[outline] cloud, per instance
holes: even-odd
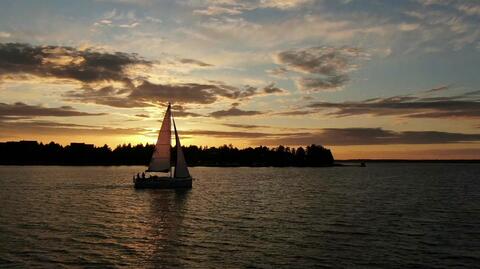
[[[179,61],[184,64],[190,64],[199,66],[204,67],[209,67],[214,65],[212,65],[198,60],[185,58],[184,59],[180,59]]]
[[[288,92],[287,90],[277,87],[276,87],[274,83],[271,83],[263,88],[263,93],[268,94],[282,94]]]
[[[445,85],[440,86],[435,88],[433,88],[424,92],[428,93],[432,93],[442,91],[448,90],[449,88],[449,86]]]
[[[459,117],[466,118],[480,118],[480,91],[475,91],[453,96],[428,97],[408,96],[396,96],[385,98],[377,98],[354,102],[344,102],[340,103],[326,102],[317,102],[306,106],[317,111],[323,109],[333,109],[334,111],[327,114],[339,117],[354,116],[367,114],[377,116],[386,116],[393,115],[412,118],[455,118]],[[435,88],[426,92],[435,92],[445,90],[442,88]]]
[[[203,115],[196,113],[187,111],[187,108],[181,105],[176,104],[172,106],[173,115],[176,117],[183,117],[181,118],[190,117],[203,117]]]
[[[246,129],[266,128],[270,128],[272,127],[264,125],[260,125],[242,124],[225,123],[221,124],[221,125],[233,128]]]
[[[185,118],[188,117],[201,117],[205,116],[197,113],[185,111],[178,111],[174,113],[174,116],[177,117]]]
[[[202,10],[204,15],[208,15],[207,21],[201,21],[197,33],[204,38],[200,42],[207,40],[211,42],[235,44],[239,42],[245,47],[279,48],[289,44],[360,44],[374,54],[381,53],[385,56],[401,53],[442,51],[448,49],[460,50],[468,45],[476,45],[480,37],[480,30],[478,30],[478,12],[480,5],[474,1],[452,1],[443,5],[427,3],[421,4],[410,3],[389,11],[378,13],[379,9],[384,9],[386,5],[368,4],[356,12],[347,12],[340,4],[327,1],[314,1],[308,6],[309,12],[291,12],[296,15],[287,18],[271,20],[271,19],[260,20],[250,16],[243,16],[239,13],[258,8],[275,8],[278,14],[281,6],[290,7],[282,10],[289,10],[299,7],[304,7],[309,2],[291,1],[294,5],[282,5],[282,1],[253,1],[218,1],[208,1],[197,10]],[[286,34],[283,29],[296,29]],[[365,43],[366,38],[370,41]],[[208,11],[206,7],[211,7]]]
[[[337,89],[341,87],[347,83],[349,79],[347,75],[336,75],[338,76],[322,77],[303,77],[298,79],[296,83],[300,89],[305,90],[319,91],[322,90],[330,90]]]
[[[270,75],[274,77],[280,78],[284,78],[287,73],[288,73],[288,69],[284,67],[276,67],[276,68],[265,71]]]
[[[230,15],[234,15],[241,14],[242,10],[238,8],[234,7],[211,6],[210,6],[204,9],[200,9],[194,10],[193,14],[205,15],[209,15],[207,16],[226,14]]]
[[[289,110],[291,111],[286,111],[274,113],[273,115],[288,116],[300,116],[317,113],[319,112],[315,110]]]
[[[319,131],[312,132],[294,133],[251,132],[233,131],[198,130],[182,131],[183,135],[202,136],[217,137],[239,139],[249,139],[253,143],[265,145],[303,145],[314,144],[336,146],[369,145],[422,144],[472,143],[476,143],[480,142],[480,134],[475,134],[429,131],[406,131],[400,132],[378,128],[326,128]]]
[[[310,48],[284,51],[277,54],[277,59],[280,64],[283,64],[291,70],[293,70],[310,74],[317,74],[331,76],[350,71],[356,67],[351,62],[352,58],[357,58],[365,54],[360,49],[356,48],[346,48],[324,47],[312,47]]]
[[[134,28],[140,25],[140,23],[138,22],[134,22],[132,23],[127,24],[123,24],[117,25],[121,28]]]
[[[358,68],[354,61],[360,59],[366,59],[368,55],[358,48],[346,47],[339,48],[331,47],[312,47],[310,48],[290,50],[279,52],[276,56],[277,63],[283,66],[276,69],[276,75],[289,71],[293,71],[307,76],[300,77],[296,82],[300,89],[310,91],[317,91],[333,89],[337,89],[343,86],[349,81],[348,73]]]
[[[180,132],[183,134],[181,135],[203,136],[219,137],[228,138],[234,138],[238,139],[247,138],[254,138],[267,137],[271,136],[271,134],[259,132],[252,132],[230,131],[224,131],[204,130],[187,130]]]
[[[312,0],[264,0],[260,1],[260,7],[267,8],[275,8],[283,10],[285,10],[299,7],[300,6],[311,3],[314,1]]]
[[[144,133],[145,129],[135,128],[117,128],[82,125],[49,121],[8,121],[6,122],[0,121],[0,132],[7,137],[14,137],[23,136],[26,134],[32,134],[31,139],[35,136],[45,135],[64,136],[66,135],[79,136],[83,135],[88,136],[103,136],[126,135],[138,135]]]
[[[153,4],[155,2],[151,0],[95,0],[95,2],[103,2],[117,4],[126,4],[138,6],[149,6]],[[110,16],[114,16],[116,14],[116,10],[115,9],[106,13],[107,14],[113,14]]]
[[[420,6],[414,10],[408,10],[404,12],[409,18],[410,23],[421,25],[416,29],[418,33],[411,43],[414,45],[411,50],[418,48],[422,48],[427,51],[439,51],[446,49],[460,50],[469,45],[473,45],[477,43],[480,37],[480,32],[478,29],[478,14],[480,14],[480,4],[474,1],[455,1],[433,0],[418,0]]]
[[[117,11],[117,9],[114,9],[105,13],[104,13],[102,17],[98,21],[93,24],[93,26],[98,27],[115,27],[119,28],[130,29],[135,28],[139,26],[143,23],[158,23],[162,20],[148,16],[143,18],[138,18],[134,10],[126,11]]]
[[[361,39],[370,38],[372,45],[384,45],[384,37],[398,29],[397,24],[393,25],[388,20],[366,15],[339,16],[324,9],[320,13],[321,4],[315,6],[312,12],[302,12],[302,16],[297,16],[278,17],[277,19],[267,18],[260,20],[250,16],[210,16],[206,18],[202,18],[194,32],[189,31],[189,37],[194,37],[199,42],[209,46],[223,44],[236,47],[240,43],[244,49],[256,49],[260,48],[273,50],[284,48],[288,44],[298,45],[303,44],[359,44],[355,41],[357,37]],[[286,33],[284,29],[296,29]]]
[[[0,31],[0,38],[7,38],[11,37],[11,34],[8,32],[6,32]]]
[[[144,80],[140,85],[131,89],[117,89],[111,86],[104,87],[98,90],[88,87],[68,92],[65,96],[68,100],[99,104],[122,108],[139,107],[144,107],[162,104],[168,102],[202,104],[210,104],[215,102],[219,97],[234,98],[237,93],[235,89],[224,85],[190,83],[180,84],[155,84]]]
[[[274,145],[282,144],[285,145],[297,145],[316,144],[340,146],[357,145],[382,145],[405,144],[436,144],[453,143],[476,142],[480,142],[480,134],[473,134],[427,131],[413,131],[397,132],[380,128],[346,128],[342,129],[336,128],[329,128],[321,130],[321,132],[297,135],[289,135],[274,139],[269,139],[261,140],[261,144]]]
[[[52,78],[56,80],[69,80],[82,83],[82,87],[76,90],[67,92],[64,96],[67,100],[85,102],[125,108],[150,106],[169,101],[181,103],[210,104],[221,98],[234,99],[245,99],[258,95],[279,93],[284,91],[270,83],[262,90],[247,85],[241,88],[228,85],[221,82],[211,83],[177,83],[173,84],[165,83],[152,83],[144,77],[134,77],[131,70],[140,66],[151,66],[153,62],[142,59],[135,54],[116,52],[112,53],[99,51],[92,49],[80,49],[62,46],[37,46],[15,43],[0,44],[0,77],[19,80],[27,75],[41,77]],[[185,58],[178,61],[182,63],[206,67],[212,65],[198,60]],[[191,112],[189,116],[195,116]]]
[[[135,54],[131,54],[119,52],[111,53],[98,51],[91,49],[80,50],[72,47],[58,46],[35,46],[27,44],[13,43],[0,43],[0,74],[3,76],[28,75],[32,75],[40,77],[49,77],[59,79],[66,79],[86,83],[113,81],[122,82],[128,84],[132,82],[127,73],[128,68],[138,65],[150,65],[151,62],[141,59]]]
[[[234,106],[227,110],[223,110],[215,111],[209,114],[211,116],[215,118],[231,117],[238,116],[249,116],[265,114],[265,112],[249,110],[242,110],[238,108]]]
[[[253,95],[253,91],[249,88],[245,89],[245,90],[222,84],[205,84],[195,83],[173,84],[155,84],[144,80],[143,83],[134,89],[129,96],[129,98],[143,102],[162,103],[170,101],[178,103],[185,103],[208,104],[214,103],[218,98],[223,97],[231,99],[246,97]]]
[[[228,15],[237,15],[241,14],[246,11],[249,11],[257,9],[264,9],[269,8],[283,10],[287,10],[296,8],[303,5],[308,4],[313,2],[313,0],[265,0],[243,1],[239,1],[233,0],[223,1],[211,0],[209,1],[205,1],[206,7],[199,8],[193,11],[194,14],[205,15],[210,16],[227,14]]]
[[[95,89],[85,84],[82,88],[70,91],[69,91],[62,96],[69,101],[74,101],[88,103],[92,103],[104,105],[121,108],[146,107],[151,105],[152,100],[146,102],[128,97],[131,93],[131,89],[118,89],[112,86],[103,87],[99,89]]]
[[[460,11],[461,11],[470,16],[480,16],[480,4],[478,3],[473,3],[473,0],[472,3],[462,2],[462,4],[457,4],[455,7]]]
[[[295,127],[285,127],[277,126],[261,125],[245,124],[225,123],[220,123],[220,125],[225,126],[232,128],[239,129],[270,129],[274,130],[293,131],[305,130],[310,131],[314,130],[315,131],[320,130],[320,128],[315,128]],[[273,136],[278,136],[278,134],[272,133]]]
[[[108,86],[97,89],[85,85],[81,88],[76,90],[68,91],[64,96],[66,100],[100,104],[109,106],[122,108],[143,107],[162,105],[167,102],[173,102],[177,104],[212,104],[220,99],[241,100],[247,99],[259,95],[283,93],[287,91],[270,84],[263,89],[247,86],[240,88],[230,86],[220,82],[212,82],[211,84],[197,83],[157,84],[144,80],[137,86],[132,86],[129,88],[116,88],[112,86]],[[180,113],[184,116],[200,116],[202,115],[184,111]]]
[[[105,115],[105,113],[90,113],[77,111],[73,107],[69,106],[65,106],[53,108],[50,108],[37,105],[29,105],[19,102],[12,104],[0,103],[0,119],[17,118],[29,118],[41,116],[67,117],[76,116],[92,116]]]
[[[401,23],[401,25],[400,23],[398,27],[399,29],[399,30],[407,32],[409,31],[413,31],[419,28],[420,26],[419,24],[413,23]]]

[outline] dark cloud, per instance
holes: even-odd
[[[258,88],[247,86],[242,88],[238,88],[217,82],[216,84],[187,83],[179,84],[157,84],[144,80],[137,86],[133,86],[129,88],[116,88],[109,86],[98,89],[85,85],[79,89],[67,92],[64,96],[68,101],[78,101],[105,105],[123,108],[140,107],[144,107],[162,104],[169,102],[174,102],[177,104],[211,104],[222,98],[237,100],[241,100],[262,94],[270,94],[284,91],[271,84],[266,86],[262,93]],[[189,116],[194,116],[194,113],[190,113]]]
[[[335,146],[364,145],[382,145],[405,144],[431,144],[462,143],[469,142],[476,143],[480,142],[480,134],[452,133],[448,132],[426,131],[411,131],[399,132],[377,128],[328,128],[317,131],[309,132],[282,133],[262,132],[226,131],[200,130],[183,131],[182,134],[194,136],[206,136],[239,139],[249,139],[253,143],[267,145],[300,145],[317,144]]]
[[[264,88],[258,88],[249,86],[239,87],[231,86],[221,82],[203,83],[193,83],[161,84],[153,83],[142,77],[134,77],[128,72],[132,68],[140,65],[147,66],[153,64],[133,54],[118,52],[111,53],[89,49],[81,49],[63,46],[39,46],[16,43],[0,43],[0,77],[14,79],[27,78],[31,76],[46,78],[52,78],[60,81],[67,80],[80,82],[83,86],[76,90],[70,91],[64,94],[65,100],[99,104],[123,108],[155,106],[170,101],[183,104],[211,104],[221,99],[243,100],[259,95],[280,93],[284,91],[273,84],[268,85]],[[209,64],[193,59],[179,59],[181,63],[208,66]],[[198,114],[184,112],[182,116],[199,116]]]
[[[265,112],[249,110],[242,110],[234,106],[227,110],[221,110],[210,113],[209,115],[215,118],[219,118],[237,116],[248,116],[265,114]]]
[[[480,90],[475,90],[477,91],[473,91],[467,92],[461,95],[457,96],[457,98],[468,97],[478,97],[476,98],[480,97]]]
[[[270,126],[263,125],[259,125],[243,124],[224,123],[223,123],[222,125],[225,126],[233,128],[246,129],[266,128],[270,128]]]
[[[65,96],[68,100],[101,104],[110,106],[123,108],[138,107],[145,107],[157,104],[163,104],[167,102],[203,104],[209,104],[213,103],[220,97],[233,98],[237,95],[235,88],[221,85],[190,83],[186,84],[155,84],[144,80],[140,85],[131,89],[117,89],[111,86],[104,87],[100,89],[94,89],[90,87],[83,87],[80,89],[68,92]]]
[[[132,99],[144,102],[153,102],[162,103],[170,101],[173,101],[177,103],[185,103],[208,104],[214,103],[219,97],[234,98],[237,92],[236,89],[228,86],[222,85],[192,83],[182,84],[156,84],[145,81],[142,84],[135,88],[129,96],[130,99]]]
[[[344,85],[349,79],[347,75],[336,75],[338,76],[322,77],[305,77],[299,78],[297,81],[297,85],[301,88],[299,89],[319,90],[336,89]]]
[[[380,128],[347,128],[343,129],[329,128],[320,132],[316,132],[308,134],[294,135],[289,135],[274,139],[261,140],[261,144],[276,145],[280,144],[289,145],[302,145],[316,143],[316,144],[341,146],[354,145],[381,145],[404,144],[438,144],[451,143],[474,142],[480,142],[480,134],[451,133],[447,132],[427,131],[415,131],[397,132],[389,130],[385,130]]]
[[[64,46],[39,46],[17,43],[0,43],[0,78],[21,79],[30,76],[76,81],[82,83],[82,87],[74,91],[67,92],[64,96],[67,100],[99,104],[124,108],[153,106],[170,101],[178,103],[211,104],[222,98],[237,100],[246,99],[258,95],[279,93],[284,91],[272,84],[268,85],[262,90],[248,85],[240,88],[228,85],[222,82],[204,83],[157,84],[140,77],[132,77],[128,70],[136,66],[149,66],[153,62],[145,60],[134,54],[118,52],[111,53],[90,49],[81,49]],[[185,58],[178,60],[184,64],[190,64],[207,67],[212,65],[198,60]],[[194,113],[186,113],[182,116],[199,116]],[[99,83],[114,83],[108,86]]]
[[[356,68],[354,61],[358,59],[364,59],[367,55],[361,49],[344,47],[340,48],[330,47],[311,47],[313,48],[300,49],[284,51],[277,54],[277,63],[284,65],[272,71],[274,75],[279,75],[288,71],[294,71],[308,75],[305,77],[300,77],[297,82],[300,89],[305,90],[318,91],[338,88],[346,84],[349,80],[348,73]]]
[[[262,125],[244,124],[224,123],[223,123],[219,125],[226,126],[231,128],[240,129],[265,129],[289,131],[296,131],[298,135],[298,131],[302,130],[303,131],[315,131],[322,130],[319,128],[315,128],[295,127],[288,127],[276,126]],[[278,134],[272,133],[273,136],[278,136]]]
[[[441,86],[434,88],[431,89],[426,91],[428,93],[432,93],[442,91],[444,91],[450,88],[448,87],[450,86],[444,85],[442,86]]]
[[[196,113],[188,111],[186,107],[179,105],[174,105],[172,106],[173,114],[176,117],[203,117],[203,115]]]
[[[285,64],[288,68],[299,71],[312,74],[319,74],[327,76],[334,76],[340,73],[344,73],[353,67],[351,61],[351,60],[364,54],[359,48],[345,48],[323,47],[313,47],[311,48],[284,51],[279,53],[277,57],[280,63]]]
[[[119,128],[103,127],[84,125],[46,121],[8,121],[6,122],[0,121],[0,133],[4,134],[7,137],[15,137],[22,136],[26,134],[33,134],[32,138],[39,135],[53,135],[57,136],[68,135],[85,135],[100,136],[123,135],[135,135],[142,134],[145,130],[138,128]]]
[[[0,45],[0,74],[9,76],[22,75],[32,75],[42,77],[51,77],[59,79],[68,79],[87,83],[109,81],[117,81],[130,84],[131,80],[126,73],[126,69],[135,65],[150,65],[151,62],[141,59],[135,54],[131,54],[119,52],[112,53],[97,51],[93,49],[80,50],[72,47],[60,46],[35,46],[27,44],[15,43],[4,43]]]
[[[190,64],[199,66],[204,67],[209,67],[214,65],[212,65],[198,60],[185,58],[184,59],[180,59],[179,61],[184,64]]]
[[[427,97],[405,96],[397,96],[385,98],[378,98],[355,102],[331,103],[333,102],[318,102],[308,105],[309,108],[316,109],[334,109],[329,115],[340,117],[368,114],[378,116],[398,115],[399,116],[414,118],[437,118],[458,117],[475,118],[480,117],[480,99],[475,92],[469,92],[464,94],[447,97]]]
[[[174,113],[175,117],[183,117],[181,118],[190,117],[203,117],[204,115],[192,112],[184,111],[179,111]]]
[[[267,94],[279,94],[287,92],[286,90],[278,87],[276,87],[274,83],[271,83],[263,88],[263,92]]]
[[[28,118],[40,116],[68,117],[75,116],[89,116],[106,115],[103,113],[90,113],[77,111],[73,107],[67,106],[58,107],[54,108],[50,108],[37,105],[29,105],[19,102],[12,104],[0,103],[0,118]]]
[[[111,86],[103,87],[99,89],[95,89],[85,84],[82,88],[76,90],[68,91],[64,96],[66,100],[71,101],[78,101],[88,103],[92,103],[110,106],[114,107],[125,108],[141,107],[152,106],[147,102],[146,102],[132,98],[128,98],[132,90],[126,89],[118,89]]]
[[[134,116],[138,117],[143,118],[150,118],[150,116],[146,114],[137,114]]]
[[[290,110],[292,111],[287,111],[274,113],[274,115],[289,116],[298,116],[311,114],[316,113],[318,113],[318,111],[312,110]]]
[[[65,128],[93,128],[93,126],[80,124],[68,123],[59,122],[44,120],[27,120],[25,121],[13,121],[3,122],[1,123],[5,125],[16,126],[30,126],[33,128]],[[98,128],[100,127],[95,127]]]
[[[245,138],[256,138],[269,137],[273,134],[258,132],[249,132],[231,131],[233,132],[225,131],[201,130],[186,130],[181,132],[182,135],[203,136],[219,137],[228,138],[236,138],[240,139]]]

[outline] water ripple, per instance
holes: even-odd
[[[151,190],[137,191],[132,188],[130,176],[143,167],[30,167],[0,166],[0,267],[83,267],[228,268],[405,268],[422,267],[426,268],[477,267],[480,261],[480,183],[477,178],[480,173],[479,165],[445,164],[373,164],[366,168],[193,168],[194,187],[191,191]]]

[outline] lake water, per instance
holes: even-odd
[[[405,268],[421,267],[425,268],[480,267],[480,165],[476,164],[370,164],[366,167],[300,168],[191,168],[192,175],[198,179],[193,182],[193,189],[185,192],[170,190],[134,190],[130,178],[144,167],[116,167],[0,166],[0,267],[90,267],[223,268],[316,268],[326,267]]]

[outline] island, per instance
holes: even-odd
[[[52,142],[46,144],[35,141],[12,141],[8,142],[0,142],[0,165],[148,165],[155,146],[151,144],[141,144],[135,145],[127,144],[119,145],[113,150],[107,145],[99,147],[92,144],[80,143],[71,143],[65,146]],[[193,145],[182,147],[188,166],[207,166],[230,167],[240,166],[255,167],[285,167],[289,166],[300,167],[323,167],[334,166],[335,161],[331,151],[323,146],[313,144],[308,146],[294,148],[282,146],[274,147],[259,146],[240,149],[231,145],[224,145],[219,147],[197,146]],[[172,160],[177,152],[172,147]]]

